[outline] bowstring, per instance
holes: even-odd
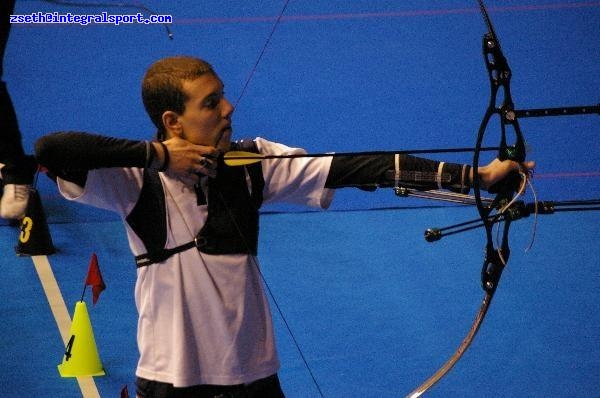
[[[247,254],[260,276],[268,293],[272,300],[285,326],[285,327],[293,342],[295,347],[299,354],[303,363],[309,374],[321,398],[325,398],[325,396],[319,385],[313,372],[309,365],[307,360],[303,353],[297,340],[279,304],[274,295],[272,290],[260,268],[257,258],[253,255],[249,245],[239,225],[236,221],[234,216],[221,191],[217,190],[218,194],[228,213],[228,215],[236,229],[247,251]]]
[[[251,70],[245,82],[241,92],[236,101],[234,105],[234,109],[236,108],[245,94],[250,83],[253,78],[264,55],[276,31],[289,4],[290,0],[286,0],[272,27],[271,31],[267,37],[262,49],[259,54],[256,61]]]
[[[325,396],[303,352],[295,335],[292,331],[291,327],[280,306],[271,288],[259,266],[257,258],[252,254],[249,245],[224,198],[220,190],[218,193],[222,202],[227,210],[228,214],[244,244],[251,260],[260,276],[267,291],[287,331],[291,338],[294,345],[318,392],[320,397],[324,398]],[[236,109],[246,92],[253,78],[282,19],[289,4],[290,0],[286,0],[274,23],[270,32],[244,84],[240,94],[234,104],[234,109]]]

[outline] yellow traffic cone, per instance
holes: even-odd
[[[105,375],[104,369],[100,360],[96,345],[91,323],[85,302],[79,300],[76,304],[70,331],[71,337],[67,345],[62,364],[58,365],[58,369],[61,377],[96,376],[101,376]]]
[[[21,221],[19,239],[18,244],[15,249],[17,255],[22,256],[49,255],[55,253],[55,249],[51,238],[45,215],[39,194],[36,189],[31,189],[29,199],[24,217]]]

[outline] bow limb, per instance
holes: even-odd
[[[493,297],[493,293],[486,292],[486,293],[476,317],[468,333],[463,340],[452,356],[430,377],[418,387],[409,394],[408,393],[407,398],[415,398],[419,397],[428,390],[449,372],[462,356],[468,348],[478,331],[484,319],[490,304]]]

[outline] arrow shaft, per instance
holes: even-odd
[[[417,154],[455,153],[473,152],[475,148],[466,147],[461,148],[449,148],[427,149],[404,150],[394,151],[376,151],[324,153],[302,154],[293,154],[271,155],[256,154],[239,156],[235,155],[231,156],[226,155],[226,159],[245,160],[258,159],[263,160],[267,159],[298,158],[340,157],[351,156],[370,156],[396,154],[406,155]],[[500,149],[499,147],[482,147],[481,151],[496,151]]]

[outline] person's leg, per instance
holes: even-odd
[[[12,102],[4,81],[0,81],[0,162],[5,165],[2,170],[3,179],[5,184],[14,184],[29,185],[33,182],[33,178],[36,168],[36,163],[32,156],[25,155],[22,145],[21,138],[16,116]]]
[[[0,4],[0,134],[0,163],[4,164],[1,173],[4,185],[4,191],[0,204],[0,217],[13,219],[20,218],[24,215],[29,196],[30,185],[32,184],[35,171],[37,166],[33,157],[25,155],[22,145],[20,132],[14,107],[6,86],[5,82],[1,80],[3,73],[3,66],[4,54],[10,30],[10,22],[9,15],[13,14],[15,0],[2,0]]]

